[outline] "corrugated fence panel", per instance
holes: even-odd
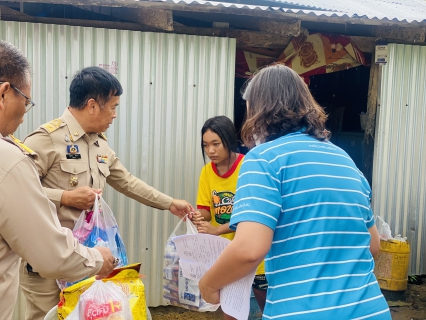
[[[426,161],[426,92],[424,88],[426,81],[426,47],[409,45],[389,44],[389,61],[387,65],[382,67],[380,104],[377,118],[373,181],[373,209],[376,215],[380,215],[389,223],[393,235],[400,234],[410,242],[411,252],[409,274],[426,274],[426,203]]]
[[[22,138],[42,124],[61,115],[69,100],[68,88],[73,74],[81,68],[93,65],[102,65],[116,75],[124,89],[118,110],[118,117],[107,133],[110,145],[131,173],[165,193],[177,198],[186,199],[195,205],[199,173],[203,165],[200,144],[200,130],[205,120],[215,115],[226,115],[233,119],[234,70],[235,66],[235,39],[166,34],[148,33],[128,31],[0,21],[0,38],[13,43],[24,51],[31,63],[33,71],[33,81],[32,96],[37,105],[25,118],[16,135]],[[145,283],[148,303],[152,307],[162,304],[162,265],[164,245],[178,220],[167,211],[152,209],[129,199],[108,187],[103,194],[116,215],[128,253],[130,262],[142,262],[141,272],[146,275]],[[14,319],[22,319],[24,309],[20,298]]]

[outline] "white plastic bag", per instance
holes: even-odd
[[[407,237],[401,237],[400,233],[394,236],[396,237],[392,237],[391,230],[389,224],[384,221],[380,216],[377,216],[378,224],[379,222],[378,230],[380,237],[381,240],[385,240],[385,241],[389,240],[393,240],[402,242],[406,242],[407,241]]]
[[[185,216],[178,224],[166,242],[164,257],[163,280],[163,297],[166,303],[191,310],[204,312],[207,311],[216,311],[220,305],[213,305],[208,303],[203,299],[201,297],[198,283],[194,280],[186,278],[183,275],[179,263],[179,257],[174,243],[172,240],[173,237],[185,234],[195,234],[199,232],[191,221]],[[187,232],[183,231],[182,223],[185,222]]]
[[[117,319],[124,320],[133,320],[131,311],[128,299],[119,286],[111,282],[104,283],[102,280],[98,280],[93,283],[91,287],[81,295],[78,303],[73,311],[65,320],[113,320]]]
[[[391,230],[389,224],[384,221],[380,216],[377,216],[378,224],[378,230],[380,237],[381,240],[388,240],[393,239],[391,232]]]

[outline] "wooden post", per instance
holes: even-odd
[[[373,160],[374,150],[374,141],[376,122],[377,104],[378,100],[379,84],[379,74],[380,70],[379,65],[374,63],[374,59],[373,57],[370,72],[367,106],[367,117],[364,137],[363,156],[363,172],[370,185],[372,185]]]

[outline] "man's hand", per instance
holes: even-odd
[[[96,197],[102,194],[102,189],[93,189],[89,187],[85,186],[84,187],[80,187],[70,191],[64,191],[62,195],[61,202],[61,206],[65,206],[72,207],[82,210],[89,210],[93,207]]]
[[[192,213],[195,211],[191,204],[189,203],[185,200],[173,199],[171,206],[169,207],[169,211],[180,218],[183,218],[187,213],[190,218],[192,218]]]
[[[114,257],[111,252],[109,248],[103,247],[95,247],[94,249],[98,250],[101,254],[103,258],[104,262],[102,267],[96,277],[97,280],[102,279],[108,276],[118,264],[118,262]]]

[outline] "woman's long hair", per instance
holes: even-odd
[[[253,77],[246,87],[243,97],[248,103],[246,120],[241,130],[241,137],[246,146],[253,147],[256,141],[265,142],[304,128],[304,132],[314,137],[319,140],[327,140],[330,132],[326,130],[325,125],[327,116],[323,108],[319,106],[312,96],[307,86],[299,75],[291,69],[285,66],[276,64],[263,69]]]
[[[237,152],[237,135],[235,127],[232,121],[228,117],[224,116],[217,116],[208,119],[204,124],[201,131],[201,147],[204,163],[206,163],[204,147],[203,140],[203,136],[205,132],[209,130],[218,135],[222,142],[224,148],[228,151],[229,155],[228,159],[231,159],[232,152]]]

